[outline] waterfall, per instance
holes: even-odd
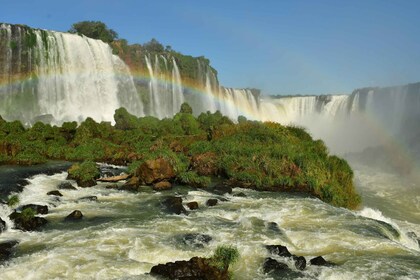
[[[134,86],[133,80],[128,68],[120,58],[112,54],[111,47],[101,41],[73,34],[31,29],[21,26],[1,24],[0,28],[2,45],[0,49],[6,52],[6,54],[0,54],[7,61],[2,61],[3,69],[1,76],[2,85],[0,89],[0,114],[7,119],[19,119],[25,122],[29,122],[38,115],[51,115],[57,123],[73,120],[81,120],[91,117],[98,121],[113,121],[114,110],[124,105],[132,114],[143,115],[143,108]]]

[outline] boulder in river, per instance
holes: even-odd
[[[60,190],[66,189],[67,190],[77,190],[77,188],[72,185],[69,181],[66,181],[61,183],[56,187]]]
[[[9,240],[11,241],[6,241],[0,242],[0,262],[7,260],[13,253],[14,248],[19,242],[15,240]]]
[[[136,176],[134,176],[130,178],[125,184],[118,188],[121,190],[130,191],[134,191],[132,192],[138,191],[138,189],[140,185],[140,179]]]
[[[193,202],[189,202],[186,204],[189,209],[191,210],[195,210],[199,208],[198,203],[195,201],[191,201]]]
[[[59,197],[63,196],[58,190],[55,190],[48,192],[47,195],[54,196],[59,196]]]
[[[218,201],[218,199],[208,199],[206,203],[207,206],[213,206],[217,205]]]
[[[155,182],[173,179],[175,176],[175,172],[171,163],[167,160],[163,158],[156,158],[158,159],[148,160],[139,166],[135,172],[135,175],[139,177],[139,179],[145,183],[145,184],[150,185]]]
[[[312,265],[321,266],[334,266],[335,264],[326,260],[321,256],[317,256],[319,257],[316,257],[310,260],[310,264]]]
[[[170,190],[172,188],[172,184],[170,182],[166,181],[162,181],[155,183],[153,187],[154,190],[159,191]]]
[[[68,215],[65,219],[65,221],[74,221],[81,220],[83,217],[83,215],[81,211],[79,210],[74,210],[73,212]]]
[[[302,256],[297,256],[293,255],[293,259],[295,263],[295,267],[300,270],[304,270],[306,267],[306,259]]]
[[[279,277],[279,279],[292,279],[299,278],[304,276],[301,272],[297,272],[289,268],[287,264],[278,261],[272,258],[266,258],[263,264],[263,273],[268,274]]]
[[[230,194],[232,193],[232,188],[233,187],[222,184],[216,184],[211,190],[212,192],[216,194],[223,195],[227,193]]]
[[[199,248],[203,248],[204,246],[209,244],[209,243],[212,239],[212,237],[206,234],[194,233],[190,233],[183,235],[181,238],[183,243],[191,247]]]
[[[292,255],[288,250],[286,246],[278,245],[265,245],[266,249],[272,254],[281,256],[282,257],[292,257]]]
[[[0,233],[1,233],[6,230],[6,222],[0,218]]]
[[[187,261],[181,261],[171,262],[164,264],[159,264],[151,268],[150,274],[164,277],[169,279],[200,280],[226,280],[230,279],[228,270],[224,269],[222,270],[216,267],[211,265],[211,259],[198,257],[194,257]]]
[[[24,210],[29,208],[33,210],[36,214],[48,214],[48,206],[44,205],[29,204],[27,205],[21,206],[21,210],[24,211]]]
[[[96,201],[98,200],[97,196],[84,196],[86,197],[82,197],[78,199],[77,198],[77,202],[86,201]]]
[[[34,216],[35,215],[35,211],[31,208],[27,208],[21,212],[16,212],[16,211],[9,215],[9,218],[13,221],[15,225],[14,228],[19,229],[25,231],[33,231],[38,229],[47,224],[48,222],[45,218]]]
[[[166,198],[165,198],[162,203],[166,208],[169,213],[180,214],[188,214],[182,203],[182,199],[181,197],[171,196]]]

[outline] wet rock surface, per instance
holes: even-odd
[[[167,212],[177,214],[188,214],[182,203],[182,199],[181,197],[173,196],[169,196],[171,197],[166,197],[162,202],[163,206],[166,208]]]
[[[83,217],[83,215],[81,211],[79,210],[74,210],[73,212],[68,215],[65,219],[65,221],[77,221],[82,219]]]
[[[44,205],[43,205],[30,204],[21,206],[22,211],[29,208],[33,210],[36,214],[48,214],[48,206]]]
[[[12,255],[15,249],[15,247],[19,242],[15,240],[9,240],[11,241],[6,241],[0,242],[0,262],[4,261],[10,258]]]
[[[24,213],[20,212],[20,213],[16,211],[9,215],[9,217],[14,223],[14,228],[17,229],[25,231],[32,231],[40,229],[42,227],[48,223],[48,222],[45,218],[27,215]]]
[[[221,270],[211,265],[211,260],[206,258],[194,257],[187,261],[181,261],[171,262],[164,264],[160,264],[152,267],[150,274],[153,275],[166,277],[167,279],[198,280],[229,280],[229,274],[227,270]]]
[[[72,185],[69,181],[66,181],[61,183],[56,187],[60,190],[77,190],[77,188]]]
[[[212,239],[212,238],[210,235],[198,233],[189,233],[181,236],[182,243],[188,246],[198,248],[202,248],[207,245],[209,244]]]
[[[186,204],[189,209],[191,210],[195,210],[199,208],[198,202],[194,201],[190,202],[189,202]]]
[[[60,191],[56,190],[54,190],[49,192],[48,191],[47,195],[52,196],[57,196],[61,197],[63,196]]]
[[[210,206],[214,206],[217,205],[218,201],[218,199],[208,199],[206,203],[206,205],[212,207]]]

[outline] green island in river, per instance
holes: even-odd
[[[79,125],[75,122],[64,122],[61,127],[36,122],[31,128],[26,128],[18,121],[7,122],[0,118],[0,164],[30,165],[43,163],[49,160],[63,160],[82,163],[71,168],[70,175],[82,186],[92,186],[100,173],[92,166],[92,162],[103,162],[128,166],[130,178],[125,187],[135,191],[140,185],[155,185],[161,181],[204,188],[212,184],[222,184],[234,187],[250,188],[263,191],[276,191],[299,192],[309,194],[335,206],[354,209],[361,200],[353,185],[353,172],[346,161],[329,153],[322,140],[315,140],[302,128],[270,122],[249,121],[243,117],[238,117],[238,124],[218,112],[213,113],[207,112],[194,117],[190,106],[184,102],[180,111],[172,118],[159,119],[150,116],[137,118],[122,108],[115,111],[115,126],[107,122],[98,123],[89,117]]]

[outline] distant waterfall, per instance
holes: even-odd
[[[136,92],[133,81],[128,68],[120,58],[112,54],[110,47],[101,41],[73,34],[31,29],[14,25],[13,26],[0,24],[1,49],[7,54],[0,54],[2,68],[0,75],[1,82],[0,93],[0,115],[12,119],[20,119],[26,122],[31,121],[35,116],[49,114],[58,122],[70,120],[82,120],[90,116],[98,121],[112,121],[115,109],[124,106],[132,113],[138,115],[143,115],[142,104]]]

